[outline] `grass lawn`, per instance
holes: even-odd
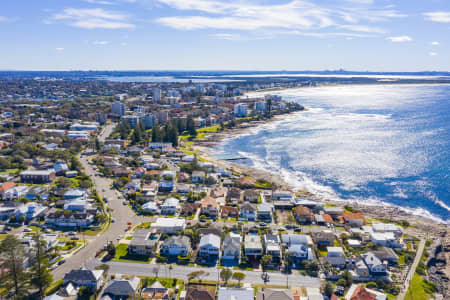
[[[412,279],[411,283],[407,292],[405,296],[404,300],[427,300],[431,298],[432,297],[434,288],[431,284],[423,280],[423,279],[419,274],[415,273]]]
[[[6,238],[7,234],[0,234],[0,241],[4,240]]]
[[[116,248],[116,252],[115,257],[112,261],[132,262],[141,263],[149,263],[151,259],[149,256],[143,256],[139,255],[129,254],[127,248],[128,248],[128,244],[120,243]]]
[[[17,173],[19,170],[20,169],[7,169],[1,172],[0,173],[1,175]]]

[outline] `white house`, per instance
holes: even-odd
[[[380,276],[386,275],[387,271],[387,267],[375,254],[371,252],[368,252],[361,255],[362,259],[363,257],[364,262],[372,275],[382,275]]]
[[[156,203],[152,201],[151,201],[144,203],[141,207],[142,210],[149,213],[156,214],[159,212],[159,209]]]
[[[88,200],[75,199],[63,205],[65,210],[78,211],[84,211],[92,206],[86,201]]]
[[[163,242],[163,244],[161,247],[161,254],[165,255],[174,256],[186,256],[190,253],[191,249],[190,244],[190,239],[186,236],[171,236]]]
[[[4,195],[5,199],[5,200],[10,201],[14,199],[19,199],[24,197],[27,193],[29,189],[29,187],[27,186],[16,186],[12,188],[7,190]]]
[[[263,251],[262,244],[259,235],[249,234],[248,233],[245,237],[244,244],[244,252],[246,256],[260,257],[262,255]]]
[[[173,234],[178,233],[183,230],[185,229],[186,223],[185,219],[177,218],[157,218],[156,222],[151,224],[151,228],[154,228],[162,234]]]
[[[161,214],[166,215],[175,215],[179,209],[180,208],[179,201],[178,199],[174,198],[167,198],[161,206]]]
[[[221,240],[219,236],[212,234],[208,234],[201,237],[199,245],[199,255],[202,257],[217,257],[219,256],[220,246],[220,242]]]

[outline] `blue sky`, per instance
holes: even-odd
[[[273,70],[317,70],[342,68],[352,70],[395,71],[450,70],[450,0],[192,0],[0,0],[0,35],[2,39],[0,50],[0,69],[41,70]]]

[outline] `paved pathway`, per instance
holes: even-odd
[[[397,300],[403,300],[409,288],[410,283],[413,277],[417,267],[420,261],[425,245],[426,240],[422,239],[419,244],[413,264],[412,264],[404,283],[403,287],[400,293],[397,297]]]

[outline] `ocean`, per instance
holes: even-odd
[[[275,121],[253,128],[242,134],[222,141],[216,148],[219,154],[234,152],[247,158],[239,163],[281,175],[287,182],[300,189],[305,189],[327,199],[358,201],[369,204],[396,205],[415,214],[450,223],[450,85],[425,85],[362,85],[307,88],[274,92],[287,100],[292,100],[305,106],[307,111],[286,115]]]

